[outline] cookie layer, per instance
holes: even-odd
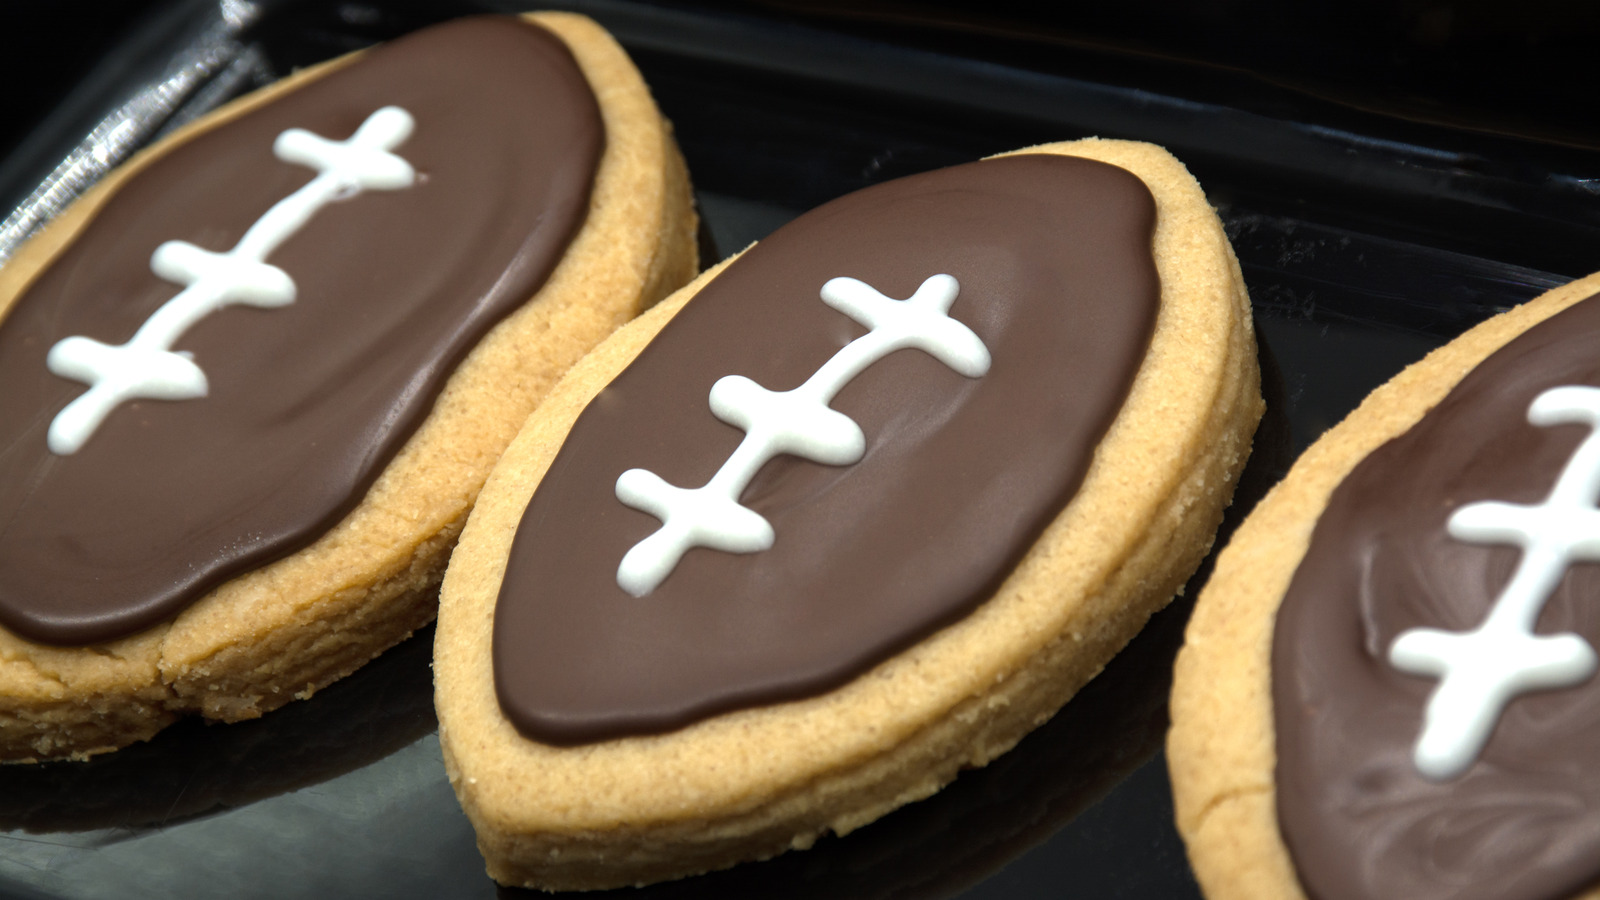
[[[1587,768],[1580,754],[1560,763],[1562,748],[1580,745],[1567,731],[1591,687],[1513,699],[1483,750],[1464,771],[1424,775],[1412,756],[1437,679],[1399,671],[1388,659],[1393,639],[1415,626],[1465,631],[1478,626],[1519,561],[1516,549],[1449,537],[1444,523],[1457,508],[1488,500],[1527,503],[1540,502],[1585,430],[1577,426],[1537,427],[1527,421],[1527,406],[1547,386],[1594,383],[1595,368],[1580,339],[1564,353],[1557,348],[1592,328],[1596,300],[1572,307],[1600,290],[1600,276],[1590,276],[1488,321],[1400,374],[1315,445],[1235,535],[1199,603],[1179,665],[1169,746],[1179,822],[1201,883],[1212,897],[1592,896],[1595,867],[1581,847],[1595,827],[1573,782]],[[1572,603],[1593,573],[1572,569],[1538,621],[1537,633],[1594,632],[1586,603]],[[1286,593],[1295,595],[1293,612],[1279,610]]]
[[[667,129],[628,59],[603,31],[581,17],[548,14],[533,19],[564,42],[598,100],[605,133],[604,148],[577,232],[536,294],[477,341],[422,412],[426,416],[353,508],[305,550],[222,584],[170,623],[86,650],[52,648],[0,633],[1,758],[91,753],[147,736],[179,712],[193,710],[225,721],[252,717],[342,676],[433,617],[436,581],[480,484],[530,408],[578,356],[622,322],[693,273],[693,217],[686,176]],[[27,246],[0,275],[7,305],[84,227],[131,175],[167,153],[253,110],[359,63],[360,54],[297,75],[228,107],[147,152],[115,174]],[[468,270],[452,269],[429,276],[440,284]],[[275,310],[239,310],[240,314],[270,316]],[[477,28],[486,23],[468,21],[445,28]],[[368,195],[342,203],[354,212]]]
[[[984,765],[1061,706],[1173,593],[1204,555],[1246,454],[1260,407],[1248,302],[1220,225],[1187,171],[1157,147],[1116,142],[1088,141],[1034,149],[1109,161],[1144,180],[1156,200],[1155,258],[1163,301],[1143,363],[1075,498],[1054,517],[987,602],[850,681],[818,696],[720,714],[675,731],[558,748],[526,739],[501,713],[488,663],[498,594],[518,521],[578,414],[720,267],[617,334],[577,366],[525,428],[496,471],[447,574],[436,651],[437,700],[448,772],[476,829],[492,875],[502,882],[558,889],[604,887],[672,878],[807,846],[823,831],[848,832],[892,809],[935,792],[964,766]]]

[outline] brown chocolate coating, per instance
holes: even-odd
[[[1572,688],[1524,695],[1510,702],[1478,761],[1460,778],[1435,784],[1418,775],[1410,759],[1436,679],[1404,674],[1387,664],[1388,648],[1397,635],[1414,626],[1466,631],[1480,625],[1519,561],[1517,547],[1460,542],[1444,531],[1449,514],[1470,502],[1541,503],[1588,429],[1580,425],[1534,426],[1527,421],[1528,406],[1543,390],[1560,385],[1600,385],[1600,303],[1591,298],[1534,326],[1480,364],[1411,430],[1378,449],[1353,470],[1331,497],[1277,616],[1272,660],[1279,822],[1303,885],[1316,900],[1379,898],[1485,900],[1560,900],[1600,881],[1600,770],[1594,763],[1600,740],[1600,679]],[[1600,646],[1600,565],[1580,563],[1570,567],[1536,623],[1540,634],[1571,631]]]
[[[494,671],[501,708],[524,735],[561,745],[671,730],[718,712],[812,695],[834,688],[969,611],[990,595],[1075,491],[1144,358],[1160,299],[1151,247],[1155,203],[1142,181],[1100,161],[1027,154],[961,166],[872,187],[822,206],[775,232],[710,282],[585,410],[533,496],[515,538],[495,613]],[[640,466],[683,488],[706,484],[744,435],[711,415],[707,397],[718,378],[738,373],[774,391],[795,388],[865,329],[819,300],[821,285],[836,275],[861,279],[887,296],[903,300],[938,272],[953,275],[962,286],[949,314],[972,328],[992,352],[992,368],[980,378],[965,378],[918,349],[893,352],[850,382],[831,404],[863,427],[865,458],[850,466],[826,466],[783,455],[766,464],[740,499],[771,522],[777,537],[771,550],[746,555],[692,548],[656,591],[635,599],[617,586],[616,570],[626,550],[660,526],[657,518],[622,505],[613,492],[619,473]]]
[[[30,640],[89,645],[165,622],[221,581],[307,546],[348,512],[430,411],[435,397],[460,360],[494,324],[537,292],[583,221],[604,135],[595,99],[569,51],[549,32],[514,18],[460,20],[395,41],[171,151],[125,184],[61,256],[31,286],[0,327],[0,622]],[[77,455],[53,456],[44,437],[52,417],[86,387],[47,372],[44,356],[55,342],[74,334],[120,344],[180,288],[150,272],[151,252],[174,238],[213,250],[230,249],[257,218],[316,174],[273,156],[273,139],[291,126],[343,140],[374,110],[392,103],[412,113],[416,130],[397,150],[419,173],[410,189],[368,192],[325,207],[268,259],[296,281],[298,300],[278,310],[230,307],[206,317],[176,342],[209,376],[209,397],[179,402],[139,401],[118,406]]]

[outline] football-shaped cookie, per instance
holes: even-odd
[[[82,755],[140,740],[187,711],[229,721],[256,716],[344,675],[433,618],[436,582],[484,477],[534,405],[574,360],[623,322],[694,273],[693,217],[684,167],[645,86],[619,47],[588,19],[554,16],[460,19],[306,71],[230,105],[150,148],[95,188],[0,269],[0,677],[0,760]]]
[[[1221,226],[1191,176],[1161,148],[1092,140],[1044,147],[882,184],[822,205],[706,275],[597,348],[552,392],[498,465],[447,572],[436,644],[437,703],[447,768],[497,880],[554,889],[607,887],[677,877],[810,845],[822,831],[846,832],[942,787],[963,767],[982,766],[1052,714],[1168,600],[1206,554],[1261,410],[1248,302]]]
[[[1213,899],[1240,898],[1553,900],[1596,896],[1600,877],[1600,780],[1592,756],[1600,736],[1600,683],[1594,679],[1600,635],[1600,437],[1600,276],[1589,276],[1488,321],[1399,374],[1314,445],[1235,533],[1198,603],[1177,668],[1169,749],[1178,820],[1200,882]]]

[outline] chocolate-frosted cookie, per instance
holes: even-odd
[[[1179,823],[1201,884],[1212,898],[1267,897],[1546,900],[1600,895],[1600,779],[1591,756],[1600,732],[1600,683],[1594,676],[1600,639],[1600,551],[1600,442],[1600,276],[1589,276],[1488,321],[1399,374],[1314,445],[1236,533],[1199,600],[1177,668],[1169,751]]]
[[[436,648],[437,705],[447,768],[496,880],[551,889],[599,888],[673,878],[809,846],[823,831],[847,832],[948,783],[962,767],[983,766],[1060,707],[1174,594],[1208,549],[1262,411],[1248,301],[1218,220],[1184,167],[1153,145],[1092,140],[1048,146],[882,184],[820,206],[704,276],[598,347],[553,390],[492,475],[445,578]]]
[[[234,103],[144,152],[80,200],[0,271],[0,577],[0,760],[85,755],[145,738],[183,712],[229,721],[254,717],[343,676],[431,619],[445,562],[485,476],[530,411],[576,358],[644,308],[694,273],[694,213],[682,161],[636,70],[606,33],[581,16],[553,15],[459,19],[308,70]]]

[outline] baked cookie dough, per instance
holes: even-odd
[[[1251,898],[1522,900],[1600,896],[1600,776],[1592,757],[1600,737],[1600,684],[1593,676],[1600,637],[1600,577],[1595,546],[1600,407],[1600,274],[1561,287],[1478,326],[1396,376],[1311,447],[1234,535],[1201,596],[1177,663],[1168,751],[1179,826],[1200,884],[1212,900]]]
[[[847,833],[993,759],[1054,713],[1174,595],[1208,550],[1262,410],[1248,299],[1220,223],[1183,165],[1153,145],[1085,139],[880,184],[819,207],[705,275],[617,333],[572,369],[530,420],[491,476],[444,579],[435,653],[436,700],[446,768],[498,882],[556,890],[601,888],[671,879],[810,846],[822,832]]]
[[[690,278],[697,269],[692,202],[683,162],[639,75],[616,43],[590,20],[566,14],[461,19],[316,67],[235,102],[154,146],[114,173],[23,247],[0,274],[0,626],[0,761],[88,755],[147,738],[182,713],[229,721],[252,718],[343,677],[435,616],[437,581],[484,478],[530,411],[572,363],[622,323]]]

